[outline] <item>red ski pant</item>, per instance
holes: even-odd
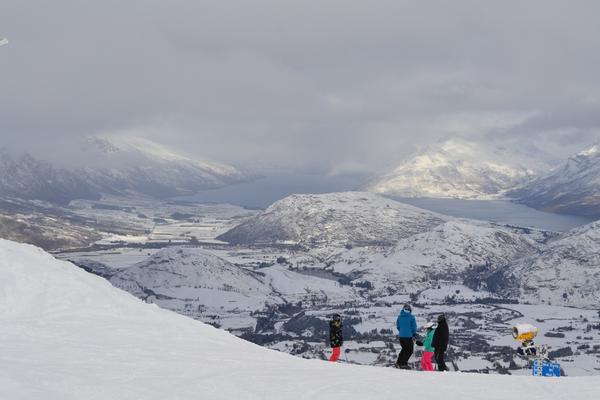
[[[329,361],[334,362],[338,360],[340,356],[341,351],[341,347],[336,347],[332,348],[332,353],[329,359]]]
[[[433,371],[432,359],[434,354],[433,352],[424,351],[422,356],[421,363],[421,369],[424,371]]]

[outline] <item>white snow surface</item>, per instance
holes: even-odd
[[[89,274],[69,263],[57,260],[36,247],[0,240],[0,399],[333,399],[396,399],[403,396],[430,398],[439,397],[449,400],[482,399],[594,399],[600,390],[600,377],[562,378],[415,372],[301,359],[254,345],[207,325],[145,303],[112,286],[102,278]]]
[[[549,168],[547,163],[538,154],[534,156],[519,150],[472,142],[462,139],[454,138],[416,155],[401,164],[392,171],[374,180],[366,186],[366,191],[393,196],[406,197],[456,198],[465,199],[492,199],[502,197],[505,191],[532,178],[539,172]]]

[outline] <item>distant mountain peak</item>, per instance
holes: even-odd
[[[132,168],[137,166],[148,167],[158,164],[167,164],[193,168],[204,171],[208,174],[227,176],[241,176],[240,172],[235,167],[201,157],[193,157],[179,152],[164,145],[143,137],[123,135],[125,136],[91,136],[87,138],[85,149],[91,159],[86,159],[86,165],[92,164],[98,167],[105,168],[108,161],[112,167],[119,167]]]
[[[0,194],[28,199],[37,199],[65,203],[78,198],[97,199],[103,194],[129,195],[136,194],[160,198],[193,194],[203,189],[214,188],[243,181],[246,176],[234,167],[216,162],[189,157],[178,153],[162,145],[143,138],[91,136],[87,138],[79,151],[74,152],[70,160],[65,157],[65,161],[69,166],[60,167],[55,164],[38,160],[29,154],[13,157],[6,152],[0,152]]]
[[[274,203],[263,212],[222,235],[218,239],[234,243],[259,244],[275,244],[282,243],[295,244],[310,247],[328,245],[335,246],[354,245],[352,246],[393,245],[401,238],[425,231],[446,221],[447,217],[388,199],[375,194],[363,192],[344,192],[313,195],[292,195]]]
[[[93,139],[96,144],[103,150],[110,152],[138,153],[157,160],[174,161],[183,161],[196,162],[196,160],[185,156],[174,151],[161,144],[142,137],[133,136],[103,137],[100,136]]]
[[[595,144],[570,157],[557,167],[548,173],[539,177],[531,182],[513,190],[509,194],[518,201],[531,207],[553,212],[600,217],[600,144]]]
[[[365,189],[376,193],[400,197],[423,197],[446,198],[485,199],[502,197],[506,191],[535,176],[540,171],[550,167],[548,163],[532,152],[518,151],[507,147],[470,141],[460,138],[451,138],[413,156],[401,164],[392,171],[377,178],[367,185]]]
[[[582,152],[577,153],[576,156],[585,157],[590,157],[598,155],[599,152],[600,154],[600,146],[599,144],[595,144],[590,147],[581,151]]]
[[[477,152],[479,146],[478,146],[473,142],[468,141],[462,138],[452,138],[438,143],[437,147],[438,151],[442,151],[452,153],[459,153],[473,155]]]
[[[91,136],[86,139],[86,144],[102,152],[107,154],[119,152],[121,150],[107,139],[102,137],[96,136]]]

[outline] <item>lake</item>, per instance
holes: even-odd
[[[216,203],[228,203],[255,209],[264,209],[276,201],[293,194],[315,194],[356,190],[368,179],[367,175],[360,175],[328,176],[296,173],[281,171],[274,171],[263,177],[249,182],[201,192],[196,195],[183,198],[185,200]],[[496,200],[470,200],[419,198],[394,198],[399,201],[443,214],[463,218],[469,218],[507,224],[562,232],[593,221],[591,218],[576,216],[555,214],[540,211],[508,201]]]
[[[317,194],[355,190],[368,178],[364,175],[327,176],[276,171],[271,171],[268,175],[249,182],[227,186],[222,188],[203,191],[193,196],[183,198],[183,199],[204,202],[227,203],[233,204],[255,209],[264,209],[276,201],[293,194]]]
[[[536,210],[526,206],[503,200],[471,200],[449,199],[417,198],[394,198],[399,201],[443,214],[463,218],[469,218],[490,221],[498,223],[529,227],[560,232],[566,231],[578,226],[593,222],[593,218],[569,215],[555,214]]]

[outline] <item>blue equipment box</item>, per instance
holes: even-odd
[[[560,364],[547,361],[534,360],[533,364],[532,373],[534,376],[555,377],[561,377],[561,371]]]

